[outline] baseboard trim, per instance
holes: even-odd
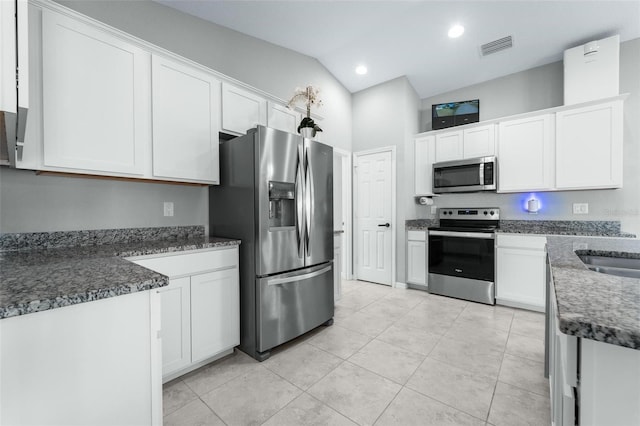
[[[407,289],[408,287],[409,286],[405,283],[396,281],[393,287],[396,288],[403,289]]]

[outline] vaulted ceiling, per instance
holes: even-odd
[[[624,41],[640,37],[640,0],[624,1],[588,1],[574,0],[552,1],[347,1],[343,0],[327,1],[255,1],[155,0],[165,5],[215,23],[316,58],[352,93],[405,74],[422,98],[560,60],[565,49],[616,34]],[[511,35],[514,47],[483,57],[480,53],[480,45]],[[466,27],[462,37],[453,39],[446,36],[449,28],[457,22]],[[368,67],[367,75],[357,75],[354,70],[360,63]]]

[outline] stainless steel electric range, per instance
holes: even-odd
[[[495,305],[495,232],[499,227],[499,208],[440,208],[439,213],[439,226],[429,228],[428,292],[488,304]]]

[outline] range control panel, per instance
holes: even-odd
[[[439,208],[439,218],[442,219],[475,220],[499,220],[500,209],[496,207],[491,207],[487,208]]]

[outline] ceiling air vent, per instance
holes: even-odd
[[[485,56],[510,48],[513,46],[513,41],[512,36],[508,36],[503,38],[489,42],[480,46],[481,48],[481,56]]]

